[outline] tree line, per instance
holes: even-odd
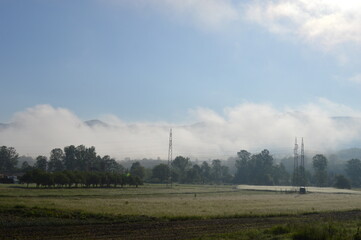
[[[146,169],[138,162],[134,162],[128,170],[114,159],[107,155],[101,156],[97,154],[94,147],[77,146],[71,145],[63,148],[56,148],[51,150],[49,159],[45,156],[37,156],[35,165],[31,166],[25,161],[19,170],[16,166],[19,156],[14,148],[4,146],[0,147],[0,173],[19,171],[25,173],[22,179],[24,183],[34,183],[41,186],[73,187],[77,186],[90,187],[103,187],[131,185],[139,185],[144,181],[154,183],[168,183],[172,182],[183,183],[212,184],[241,184],[264,185],[299,185],[306,186],[310,185],[319,186],[334,186],[342,188],[361,187],[361,161],[357,159],[351,159],[344,164],[344,174],[335,175],[328,171],[328,159],[322,154],[315,155],[312,159],[312,169],[304,169],[300,167],[292,172],[288,172],[282,163],[275,163],[274,158],[267,149],[255,154],[242,150],[238,152],[235,161],[235,171],[231,174],[228,167],[222,164],[221,160],[217,159],[200,163],[194,163],[188,157],[178,156],[171,162],[171,167],[163,163],[157,165],[150,169]]]
[[[260,153],[256,154],[252,154],[245,150],[242,150],[236,154],[238,157],[235,165],[237,169],[234,178],[234,183],[242,184],[265,185],[284,185],[305,186],[332,187],[342,188],[361,187],[361,161],[358,159],[352,159],[345,162],[344,169],[344,174],[334,174],[328,171],[328,159],[322,154],[317,154],[312,157],[312,169],[308,170],[300,166],[296,167],[291,173],[287,172],[283,163],[275,164],[272,156],[270,155],[268,150],[264,150]]]
[[[191,162],[189,158],[181,156],[177,156],[171,163],[170,169],[167,164],[161,164],[157,165],[152,169],[152,173],[150,181],[156,183],[165,183],[169,182],[188,183],[207,184],[211,184],[232,183],[232,176],[229,172],[229,168],[223,165],[222,164],[221,160],[217,159],[213,160],[210,164],[205,161],[200,165]]]
[[[137,186],[143,184],[142,180],[138,176],[129,174],[131,173],[124,174],[113,172],[89,172],[69,171],[67,170],[59,172],[46,172],[42,170],[34,168],[36,169],[29,170],[23,175],[20,177],[20,181],[28,185],[32,183],[36,184],[36,187],[48,187],[46,188],[55,187],[59,188],[70,187],[68,188],[75,187],[108,187],[106,188],[119,186],[123,187],[126,185],[133,186]]]

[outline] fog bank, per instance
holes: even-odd
[[[119,160],[126,158],[158,158],[167,159],[169,133],[169,129],[173,128],[173,156],[182,155],[200,159],[218,158],[225,159],[234,155],[241,149],[252,151],[259,151],[265,148],[276,154],[291,154],[295,137],[304,138],[306,150],[319,151],[337,150],[343,147],[356,147],[361,141],[361,113],[342,105],[321,98],[318,102],[305,105],[297,108],[277,109],[271,105],[250,103],[244,103],[234,107],[225,108],[221,114],[209,109],[200,108],[191,110],[184,119],[193,119],[193,123],[187,124],[157,123],[153,122],[125,122],[115,116],[111,115],[100,117],[98,121],[85,122],[69,110],[48,105],[40,105],[29,108],[24,111],[16,113],[11,120],[11,124],[0,127],[0,145],[12,146],[16,148],[19,154],[32,156],[43,155],[49,155],[50,149],[72,145],[78,145],[95,146],[98,154],[103,155],[107,154]]]

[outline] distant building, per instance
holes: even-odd
[[[10,174],[2,173],[4,174],[0,174],[0,185],[1,183],[4,184],[12,184],[19,183],[19,177],[20,177],[24,174]]]

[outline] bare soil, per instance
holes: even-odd
[[[303,215],[267,217],[250,217],[230,218],[195,220],[180,220],[172,221],[156,220],[148,222],[118,223],[99,223],[85,224],[63,225],[50,226],[45,224],[41,225],[31,226],[31,222],[26,226],[0,227],[0,239],[140,239],[144,240],[153,239],[189,239],[211,234],[236,232],[244,229],[257,228],[267,228],[277,224],[294,223],[328,221],[340,221],[344,222],[357,220],[361,219],[361,210],[355,210],[353,211],[319,213],[315,213]]]

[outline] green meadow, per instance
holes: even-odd
[[[357,194],[323,193],[311,193],[302,195],[294,193],[267,191],[258,191],[238,189],[234,186],[200,185],[173,185],[172,187],[164,185],[146,185],[135,188],[81,188],[45,189],[32,187],[28,188],[21,185],[0,185],[0,205],[9,207],[19,205],[29,207],[36,207],[66,210],[78,210],[90,213],[122,215],[144,215],[154,217],[167,217],[171,218],[184,217],[198,217],[202,218],[223,217],[242,215],[265,215],[296,214],[312,212],[333,211],[340,211],[356,209],[361,207],[361,196]]]

